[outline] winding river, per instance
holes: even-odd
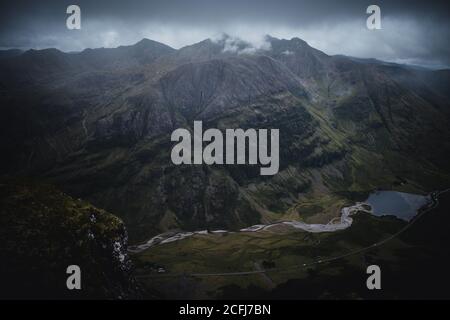
[[[370,205],[360,202],[359,202],[354,205],[349,207],[345,207],[341,209],[341,214],[339,218],[333,218],[328,224],[309,224],[299,221],[282,221],[270,224],[260,224],[241,229],[236,232],[224,230],[220,230],[208,231],[206,230],[190,232],[179,232],[177,233],[169,232],[157,235],[146,242],[139,245],[129,247],[129,252],[138,253],[156,245],[166,244],[172,242],[178,241],[195,235],[206,234],[221,234],[242,232],[258,232],[266,230],[275,226],[285,225],[308,232],[315,233],[330,232],[334,232],[339,230],[343,230],[351,226],[353,220],[350,216],[361,210],[362,211],[372,213],[372,211],[367,209]]]
[[[286,226],[312,233],[333,232],[349,228],[352,224],[353,220],[351,216],[359,211],[366,212],[378,216],[389,215],[393,215],[400,219],[407,221],[411,220],[417,213],[419,209],[431,201],[431,196],[426,196],[394,191],[375,191],[369,195],[368,199],[364,202],[358,202],[352,206],[342,208],[340,217],[336,217],[326,224],[309,224],[299,221],[281,221],[269,224],[259,224],[244,228],[237,231],[218,230],[210,231],[205,230],[189,232],[168,232],[157,235],[146,242],[142,244],[129,247],[129,251],[135,253],[141,252],[153,246],[170,243],[191,237],[195,235],[218,234],[225,234],[251,232],[260,232],[276,226]]]

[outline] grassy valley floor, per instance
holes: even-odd
[[[366,213],[358,213],[349,229],[331,233],[309,233],[293,230],[287,227],[277,227],[264,232],[236,233],[219,236],[210,234],[198,235],[184,240],[153,247],[132,256],[136,266],[136,277],[147,290],[147,298],[200,298],[314,299],[323,298],[327,299],[430,298],[450,298],[445,286],[450,283],[447,271],[450,264],[448,249],[450,238],[448,231],[450,196],[448,192],[440,196],[439,206],[426,212],[403,232],[385,243],[375,246],[371,246],[390,237],[406,226],[406,222],[390,216],[376,217]],[[372,264],[380,265],[382,275],[382,290],[369,291],[366,286],[366,267]]]

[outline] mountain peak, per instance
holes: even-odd
[[[282,39],[277,38],[270,35],[266,35],[265,38],[265,40],[271,43],[281,43],[285,45],[293,46],[298,47],[306,46],[309,47],[309,44],[305,41],[302,39],[298,37],[293,37],[290,39],[286,39],[282,38]]]
[[[189,56],[194,57],[194,56],[198,57],[203,56],[211,56],[219,53],[223,50],[223,45],[219,44],[219,41],[213,40],[209,38],[204,40],[203,40],[194,44],[183,47],[179,51],[180,54],[187,57]]]
[[[142,39],[135,44],[136,46],[145,45],[149,45],[155,43],[156,41],[151,40],[147,38],[144,38]]]
[[[296,44],[309,46],[307,42],[297,37],[294,37],[290,39],[290,41]]]
[[[163,47],[167,49],[174,50],[173,48],[167,45],[157,41],[152,40],[147,38],[144,38],[133,45],[131,45],[137,48],[148,48]]]

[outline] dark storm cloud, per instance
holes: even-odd
[[[13,1],[1,4],[0,47],[40,48],[55,47],[65,50],[80,50],[86,47],[108,47],[132,43],[147,37],[178,47],[224,32],[245,38],[257,43],[264,33],[286,38],[298,36],[331,55],[339,53],[364,57],[372,57],[403,62],[434,65],[450,65],[449,38],[449,6],[446,1],[381,1],[349,0],[345,1],[295,0],[240,0],[216,1],[212,0],[108,1],[74,1],[56,0],[52,1]],[[66,9],[69,4],[79,4],[82,12],[82,30],[70,31],[65,28]],[[378,4],[382,11],[382,30],[370,31],[365,28],[366,9],[369,4]]]

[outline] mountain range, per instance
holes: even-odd
[[[373,60],[327,55],[298,38],[287,40],[266,36],[266,46],[257,49],[245,41],[224,35],[221,39],[208,39],[177,50],[146,38],[134,45],[115,48],[88,49],[68,54],[55,49],[1,52],[0,57],[0,144],[3,151],[0,160],[0,176],[6,179],[27,177],[52,184],[71,196],[83,199],[120,217],[126,225],[131,242],[139,242],[167,230],[237,229],[262,222],[266,223],[286,218],[325,223],[338,214],[337,200],[348,201],[360,198],[374,189],[395,187],[422,192],[448,187],[450,179],[450,94],[449,90],[450,70],[431,70]],[[193,120],[202,120],[204,128],[272,128],[280,130],[280,172],[272,177],[260,177],[258,165],[173,165],[170,159],[171,132],[180,127],[192,129]]]

